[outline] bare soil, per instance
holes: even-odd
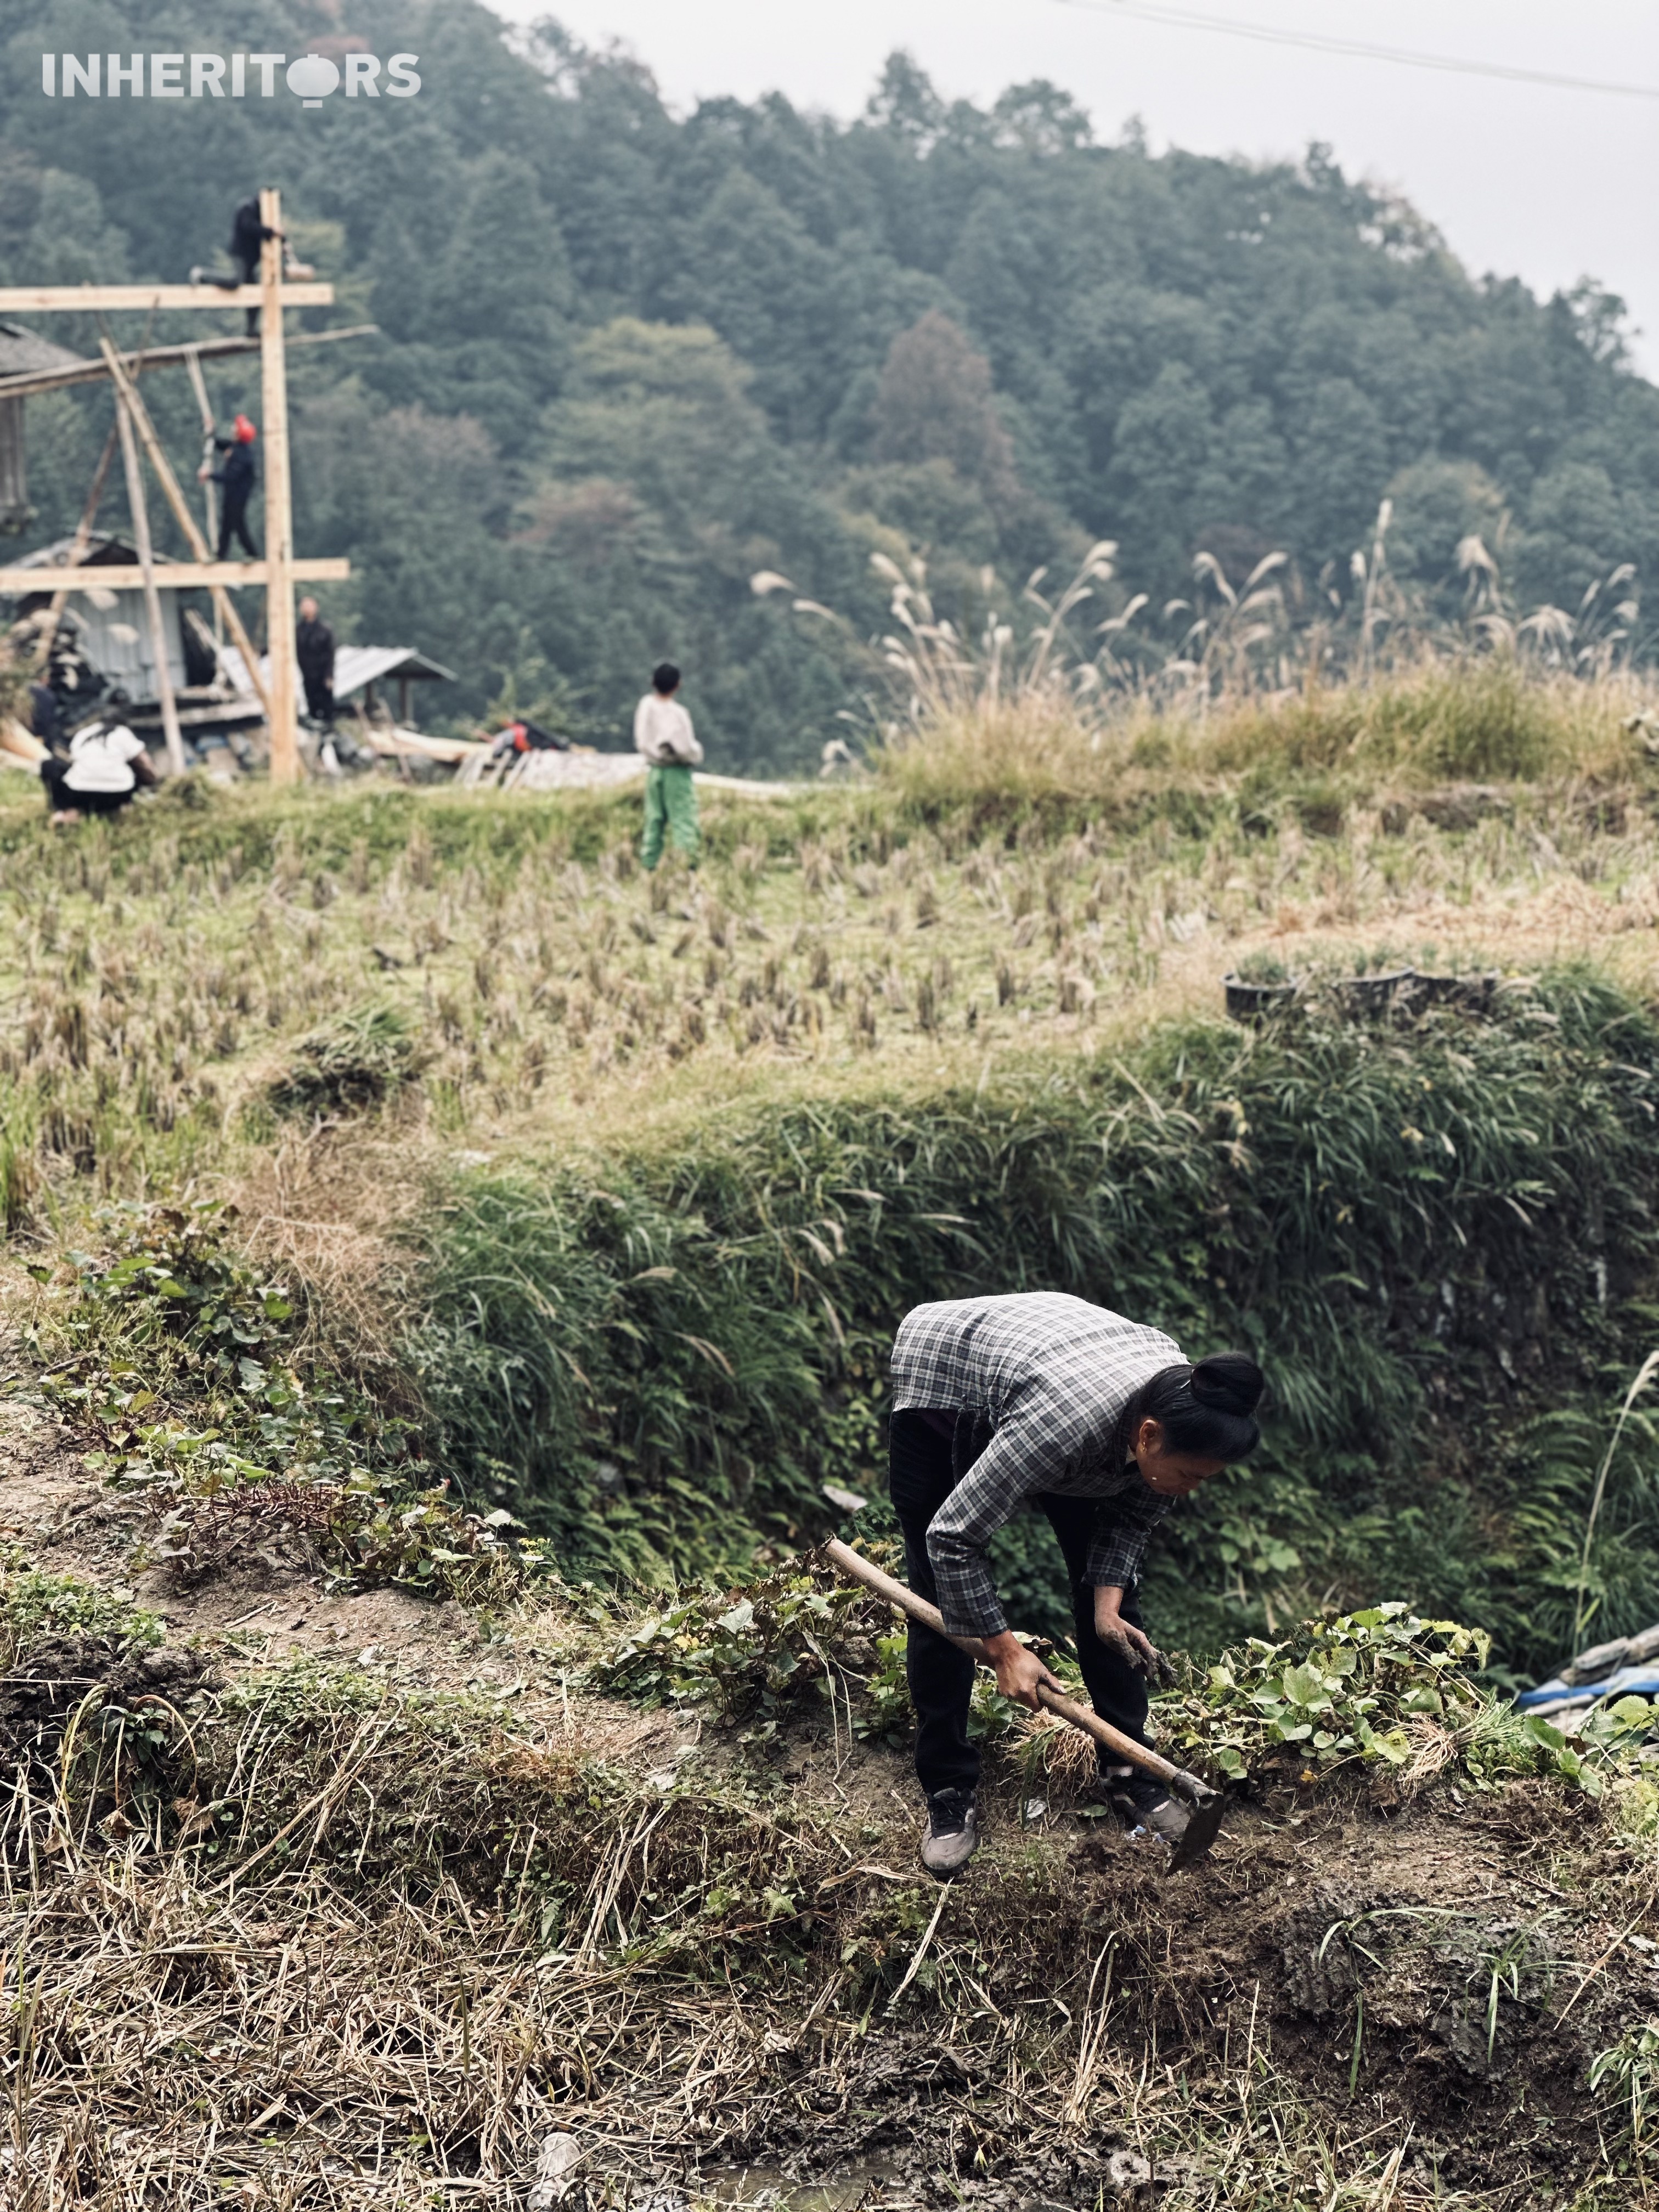
[[[131,1589],[167,1623],[157,1652],[59,1638],[24,1651],[0,1686],[0,1759],[49,1756],[90,1685],[134,1710],[297,1656],[343,1657],[393,1686],[463,1689],[493,1702],[502,1718],[471,1795],[587,1761],[615,1778],[621,1799],[592,1802],[592,1868],[616,1867],[617,1911],[635,1932],[613,1951],[545,1951],[461,1881],[415,1912],[407,1896],[321,1905],[316,1875],[281,1931],[261,1935],[261,1911],[183,1889],[176,1862],[162,1896],[114,1911],[111,1881],[87,1856],[50,1911],[66,1959],[82,1940],[131,1968],[99,1967],[101,2019],[118,2051],[124,2021],[196,2020],[214,1987],[150,1956],[229,1944],[234,1973],[180,2047],[247,2079],[196,2137],[190,2172],[252,2204],[380,2206],[451,2202],[462,2180],[500,2204],[526,2202],[538,2141],[567,2131],[582,2146],[579,2189],[593,2200],[835,2185],[796,2212],[842,2212],[853,2203],[1085,2207],[1109,2201],[1184,2208],[1632,2203],[1639,2184],[1617,2110],[1589,2096],[1590,2059],[1659,2010],[1652,1844],[1633,1844],[1594,1802],[1553,1785],[1238,1804],[1206,1865],[1168,1879],[1161,1856],[1053,1790],[1038,1806],[1010,1761],[993,1762],[987,1793],[988,1842],[963,1881],[939,1892],[916,1869],[919,1807],[905,1755],[810,1724],[757,1751],[684,1713],[641,1712],[580,1690],[568,1620],[542,1612],[493,1621],[389,1589],[331,1595],[316,1577],[258,1558],[193,1586],[133,1564],[143,1520],[85,1468],[70,1432],[14,1402],[0,1407],[0,1527],[40,1567]],[[742,1780],[758,1824],[811,1844],[775,1938],[787,1971],[745,1933],[700,1984],[651,1964],[650,1803]],[[358,2055],[322,2086],[320,2045],[276,2061],[301,1978],[330,1978]],[[115,2061],[73,2080],[83,2133],[106,2103],[137,2141],[149,2124]],[[499,2069],[497,2118],[480,2122],[477,2066]],[[218,2202],[143,2186],[107,2204]]]

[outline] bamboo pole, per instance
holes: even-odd
[[[192,344],[184,349],[185,364],[198,404],[203,428],[203,467],[210,470],[214,450],[215,420],[201,366],[200,348]],[[213,480],[210,473],[203,483],[204,526],[204,538],[210,544],[217,537],[217,514]]]
[[[168,659],[167,642],[159,592],[156,585],[143,483],[129,404],[125,397],[118,393],[117,417],[125,466],[130,507],[143,580],[143,589],[156,664],[157,688],[170,766],[174,775],[183,775],[185,768],[181,732]]]
[[[140,438],[163,492],[197,562],[208,564],[212,557],[203,533],[193,517],[143,401],[121,364],[107,337],[100,341],[118,395]],[[270,720],[271,700],[260,677],[252,643],[225,587],[216,584],[209,586],[215,606],[243,659],[250,682]]]
[[[135,375],[143,369],[187,363],[191,357],[211,360],[255,354],[259,351],[259,337],[247,336],[145,348],[120,355],[124,367]],[[82,360],[52,369],[14,372],[0,377],[0,398],[31,396],[101,380],[108,374],[103,361]],[[322,345],[380,334],[377,325],[365,325],[290,334],[286,341],[287,347]]]
[[[269,659],[270,774],[273,784],[289,784],[301,776],[295,680],[295,614],[291,497],[283,307],[283,248],[280,192],[267,185],[259,193],[261,223],[266,234],[262,245],[261,363],[265,447],[265,556],[268,572],[266,635]]]
[[[94,475],[94,482],[70,550],[68,566],[78,566],[83,559],[92,533],[107,474],[118,440],[118,428],[112,427]],[[36,641],[43,676],[49,663],[51,652],[70,589],[64,586],[55,592]]]

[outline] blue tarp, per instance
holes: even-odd
[[[1559,1677],[1517,1696],[1516,1705],[1523,1711],[1544,1705],[1586,1703],[1611,1696],[1631,1694],[1659,1697],[1659,1670],[1651,1664],[1619,1669],[1601,1682],[1568,1685]]]

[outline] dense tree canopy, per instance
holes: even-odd
[[[945,595],[990,560],[1012,581],[1104,536],[1121,541],[1123,579],[1159,598],[1182,589],[1202,549],[1237,578],[1270,549],[1289,553],[1291,601],[1307,611],[1350,590],[1349,563],[1387,493],[1394,501],[1393,566],[1431,603],[1451,592],[1457,544],[1477,533],[1498,553],[1521,600],[1569,606],[1619,562],[1659,565],[1659,396],[1622,358],[1619,304],[1591,286],[1541,303],[1515,281],[1474,280],[1410,207],[1346,179],[1324,151],[1270,167],[1093,143],[1087,118],[1052,85],[1017,86],[988,109],[944,102],[913,63],[894,57],[862,118],[847,126],[770,98],[671,114],[638,64],[585,51],[553,24],[514,37],[471,0],[274,0],[258,13],[191,0],[12,0],[0,153],[0,274],[7,283],[182,275],[223,246],[232,204],[262,179],[281,182],[298,242],[340,290],[331,319],[376,320],[381,339],[296,356],[298,530],[307,550],[350,553],[359,575],[334,610],[362,637],[418,643],[463,672],[460,712],[505,693],[612,744],[652,659],[680,659],[716,765],[796,766],[811,757],[848,701],[846,655],[747,589],[750,573],[771,567],[868,632],[882,619],[870,551],[924,550]],[[420,95],[303,109],[290,95],[180,103],[44,97],[39,52],[270,47],[419,54]],[[106,394],[34,402],[29,417],[36,538],[71,526],[104,435]],[[168,436],[187,447],[196,416],[180,377],[155,386]],[[258,376],[239,367],[215,379],[221,407],[255,399]]]

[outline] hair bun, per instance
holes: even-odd
[[[1194,1364],[1191,1382],[1192,1398],[1199,1405],[1243,1418],[1252,1416],[1265,1391],[1265,1378],[1256,1363],[1247,1354],[1232,1350],[1211,1355]]]

